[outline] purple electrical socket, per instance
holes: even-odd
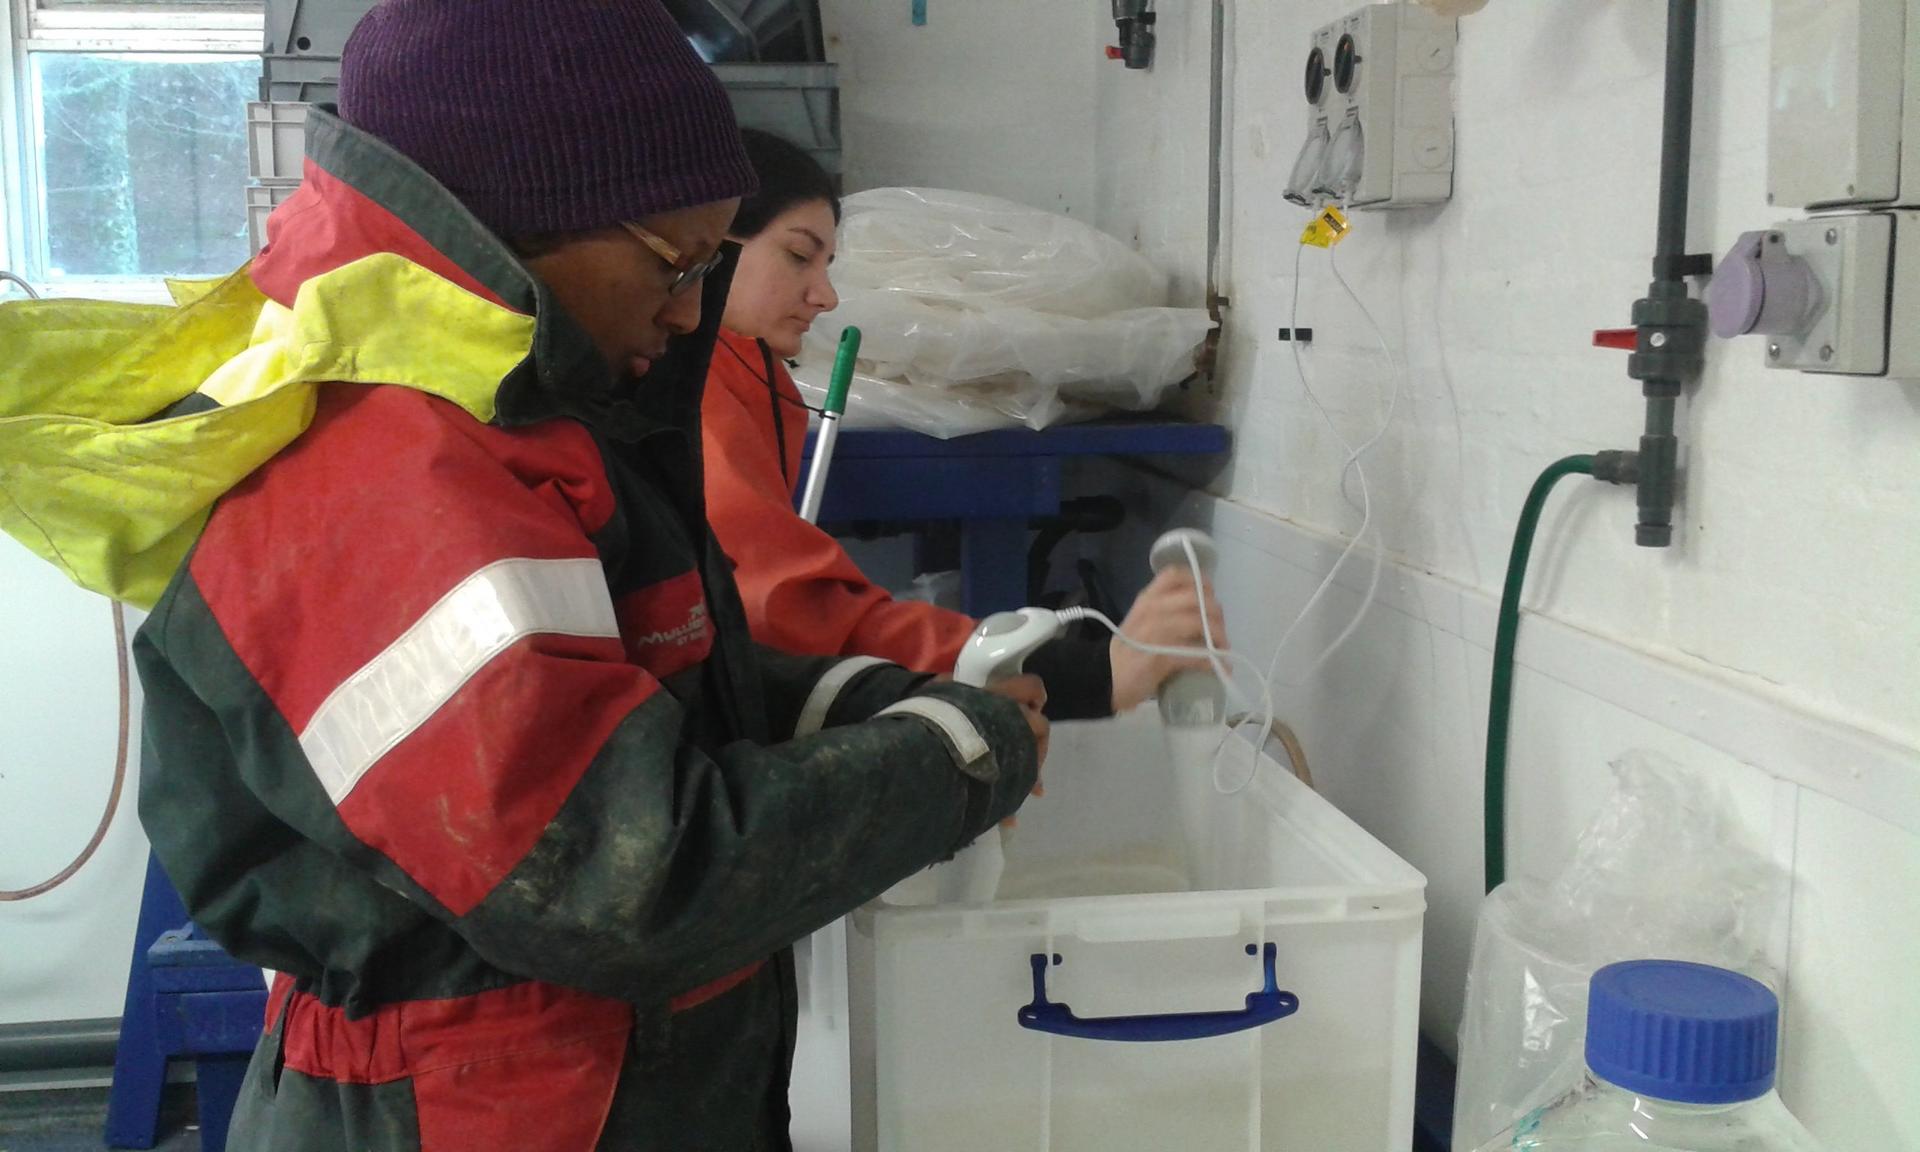
[[[1715,336],[1726,339],[1753,333],[1776,335],[1806,331],[1823,301],[1819,283],[1807,261],[1786,252],[1779,233],[1755,231],[1742,234],[1719,264],[1706,291],[1710,327]]]

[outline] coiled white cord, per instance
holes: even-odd
[[[1257,772],[1262,741],[1250,742],[1249,772],[1230,788],[1220,782],[1219,761],[1229,733],[1258,719],[1258,732],[1270,732],[1276,712],[1273,688],[1282,655],[1297,631],[1337,579],[1346,562],[1372,529],[1376,539],[1367,590],[1358,610],[1332,642],[1300,673],[1303,678],[1322,667],[1357,631],[1377,597],[1384,557],[1384,544],[1374,523],[1371,492],[1361,460],[1386,436],[1396,416],[1401,392],[1401,367],[1379,322],[1340,270],[1334,250],[1329,249],[1329,265],[1337,282],[1370,326],[1389,365],[1391,391],[1385,416],[1376,431],[1356,447],[1345,440],[1313,386],[1300,352],[1300,341],[1292,341],[1292,353],[1304,392],[1347,454],[1341,468],[1342,492],[1351,473],[1359,487],[1361,523],[1324,578],[1283,633],[1264,673],[1248,658],[1217,645],[1206,609],[1205,574],[1190,540],[1181,542],[1194,578],[1201,616],[1204,648],[1151,645],[1129,638],[1106,614],[1087,608],[1061,609],[1062,621],[1091,620],[1107,628],[1122,642],[1144,653],[1182,659],[1207,659],[1225,689],[1245,715],[1235,724],[1223,728],[1209,763],[1215,786],[1222,794],[1236,794],[1250,785]],[[1306,245],[1299,246],[1294,266],[1294,294],[1290,309],[1290,328],[1298,330],[1300,269]],[[1234,680],[1232,665],[1246,670],[1258,688],[1258,709]]]
[[[1236,652],[1220,648],[1212,630],[1205,597],[1205,572],[1190,538],[1181,540],[1182,548],[1193,576],[1201,621],[1204,647],[1150,645],[1127,636],[1111,618],[1097,610],[1084,607],[1063,608],[1058,614],[1062,621],[1090,620],[1105,627],[1125,645],[1147,654],[1182,659],[1203,659],[1208,661],[1226,693],[1246,716],[1239,724],[1251,723],[1255,705],[1234,679],[1230,661],[1244,669],[1257,684],[1262,730],[1270,730],[1276,709],[1268,675],[1263,674],[1256,663]],[[1208,761],[1215,789],[1225,795],[1236,794],[1250,785],[1258,768],[1259,747],[1255,745],[1248,774],[1230,788],[1221,782],[1219,768],[1221,753],[1226,746],[1226,737],[1240,725],[1223,726]]]

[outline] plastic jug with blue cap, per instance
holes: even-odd
[[[1482,1152],[1816,1152],[1821,1146],[1784,1105],[1774,1088],[1779,1019],[1778,999],[1764,984],[1726,969],[1676,961],[1642,960],[1614,964],[1596,971],[1590,985],[1586,1047],[1587,1077],[1579,1087],[1523,1119],[1515,1128],[1484,1147]]]

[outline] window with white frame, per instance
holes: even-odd
[[[221,274],[241,265],[249,255],[244,188],[248,177],[245,104],[258,98],[263,17],[260,0],[9,0],[6,157],[7,265],[38,284],[59,288],[81,284],[133,289],[164,276]]]

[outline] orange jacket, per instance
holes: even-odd
[[[898,600],[867,579],[835,539],[794,512],[793,496],[803,478],[800,467],[808,413],[785,366],[764,353],[758,342],[723,328],[711,362],[703,409],[708,516],[719,543],[736,564],[735,574],[753,636],[761,643],[801,655],[874,655],[922,672],[948,673],[975,624],[971,617],[927,603]],[[767,373],[770,364],[778,401],[770,390]]]

